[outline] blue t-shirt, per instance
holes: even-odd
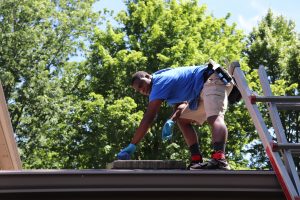
[[[199,96],[204,84],[204,73],[207,67],[206,64],[202,66],[181,67],[175,68],[169,68],[158,71],[152,74],[152,88],[149,97],[150,102],[157,99],[164,100],[170,105],[173,105],[185,101],[189,102],[189,108],[193,110],[197,109],[198,105],[198,100]]]

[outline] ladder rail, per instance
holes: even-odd
[[[288,143],[286,138],[284,134],[284,130],[276,107],[273,102],[269,102],[267,105],[268,110],[270,115],[273,126],[277,139],[280,143]],[[265,96],[272,96],[272,92],[268,82],[267,82],[268,80],[266,72],[264,69],[264,68],[261,64],[258,71],[260,80],[260,82]]]
[[[286,169],[278,166],[284,166],[283,161],[281,160],[279,152],[273,152],[271,146],[272,138],[268,131],[267,127],[259,110],[257,105],[251,103],[251,99],[249,98],[252,94],[252,93],[248,86],[247,82],[238,62],[231,63],[229,71],[232,71],[239,90],[240,91],[245,102],[245,104],[250,114],[258,133],[266,152],[270,159],[272,166],[274,169],[278,178],[280,184],[285,194],[286,198],[290,200],[294,200],[298,198],[298,194],[290,177]]]
[[[295,145],[290,145],[286,138],[284,130],[276,105],[272,102],[271,102],[267,104],[267,105],[273,126],[277,139],[282,145],[280,146],[297,146],[294,144]],[[286,168],[291,177],[297,191],[297,192],[299,196],[300,183],[299,176],[296,170],[296,167],[290,150],[286,149],[283,149],[282,154]],[[268,82],[267,74],[263,65],[260,65],[258,70],[259,74],[260,82],[261,83],[264,95],[269,97],[273,96],[270,86]],[[300,97],[295,97],[297,98],[286,98],[289,99],[298,99],[298,103],[300,101]]]

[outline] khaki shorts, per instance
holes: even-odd
[[[220,116],[224,116],[228,106],[228,100],[227,98],[233,87],[233,86],[232,82],[226,85],[219,79],[218,75],[214,72],[208,79],[205,83],[201,92],[199,100],[199,105],[197,109],[198,110],[190,110],[187,106],[182,112],[179,118],[189,119],[193,121],[195,123],[201,125],[206,121],[208,117],[216,115]]]

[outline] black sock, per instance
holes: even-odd
[[[200,144],[196,143],[192,145],[189,147],[189,149],[191,154],[191,158],[192,162],[202,162],[202,156],[200,152],[199,145]]]
[[[226,144],[222,142],[215,142],[213,145],[213,150],[216,151],[223,151],[225,153]]]

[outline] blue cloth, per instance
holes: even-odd
[[[185,101],[189,102],[189,109],[196,110],[198,106],[198,101],[200,93],[203,88],[204,82],[204,73],[208,65],[203,65],[201,66],[180,67],[176,68],[169,68],[158,71],[152,74],[152,88],[149,97],[150,102],[157,99],[164,100],[170,105],[173,105]]]
[[[120,160],[129,160],[131,155],[135,152],[136,148],[136,145],[132,144],[129,144],[126,148],[122,149],[117,155],[117,158]]]
[[[165,140],[170,140],[172,136],[172,129],[175,123],[173,120],[169,119],[168,119],[164,125],[162,131],[162,138],[165,142]]]

